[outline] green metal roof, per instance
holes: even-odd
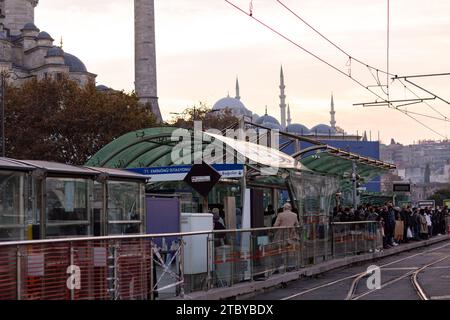
[[[383,162],[366,158],[359,158],[348,155],[340,154],[336,152],[324,151],[306,157],[300,160],[300,162],[313,171],[324,174],[338,176],[342,178],[351,178],[353,161],[356,161],[357,173],[359,175],[362,182],[369,182],[374,178],[389,171],[392,167]]]
[[[159,127],[140,130],[126,134],[111,142],[94,155],[87,163],[88,166],[115,168],[163,167],[184,164],[193,164],[195,159],[203,159],[204,154],[209,155],[212,150],[219,148],[223,153],[227,153],[227,162],[231,158],[237,163],[246,163],[250,169],[262,170],[263,168],[272,167],[284,169],[304,169],[300,163],[290,156],[277,150],[245,141],[238,141],[230,138],[203,132],[198,136],[191,131],[170,127]],[[205,161],[209,163],[223,163],[223,154],[217,155]],[[214,147],[204,151],[208,146]]]
[[[173,166],[179,164],[177,156],[172,154],[174,147],[181,142],[173,137],[179,135],[174,132],[181,129],[170,127],[159,127],[140,130],[126,134],[114,140],[99,151],[87,162],[87,166],[114,168],[132,168]],[[343,151],[329,146],[323,145],[315,148],[326,150],[313,150],[318,152],[300,159],[301,169],[321,174],[338,176],[341,180],[341,189],[351,188],[350,180],[353,161],[357,162],[357,172],[361,178],[362,182],[366,182],[396,167],[387,163]],[[186,145],[188,153],[184,155],[190,161],[197,158],[201,158],[203,150],[210,145],[210,139],[202,139],[201,150],[194,151],[189,141]],[[257,176],[262,166],[258,164],[254,165],[248,163],[249,177]],[[263,149],[261,155],[266,156],[272,156],[276,159],[280,158],[278,149],[272,152]],[[268,179],[266,183],[276,183],[281,181]],[[248,152],[258,152],[257,148],[251,147]],[[244,151],[249,147],[245,145]],[[300,167],[295,166],[297,171]]]
[[[172,134],[178,128],[166,127],[160,128],[150,128],[128,133],[118,138],[107,145],[94,155],[86,164],[90,166],[116,168],[146,167],[157,166],[168,166],[172,165],[171,154],[172,149],[179,141],[172,141]]]

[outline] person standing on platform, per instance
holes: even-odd
[[[274,227],[293,227],[287,230],[281,229],[276,231],[275,238],[276,241],[286,240],[287,239],[289,243],[295,243],[298,238],[298,233],[296,229],[295,229],[299,224],[298,218],[297,214],[291,211],[292,209],[291,204],[286,203],[283,208],[283,212],[279,213],[275,222]],[[282,236],[285,235],[285,237]]]
[[[431,210],[426,209],[428,210],[425,211],[425,216],[427,224],[428,236],[428,238],[431,238],[432,236],[433,226],[431,216]],[[434,214],[436,215],[436,211]]]
[[[391,203],[389,203],[388,206],[386,214],[386,230],[387,244],[390,246],[396,246],[398,245],[394,240],[395,224],[396,226],[395,212],[393,207]]]
[[[425,211],[424,209],[420,209],[419,219],[420,223],[420,238],[423,239],[427,239],[428,237],[428,233],[427,220],[425,216]]]

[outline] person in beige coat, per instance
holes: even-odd
[[[298,238],[298,234],[297,229],[293,228],[299,226],[299,223],[297,214],[291,211],[292,209],[291,205],[287,202],[284,206],[284,211],[278,214],[277,218],[273,227],[292,227],[292,229],[284,229],[276,230],[274,240],[276,241],[287,240],[289,244],[297,243]]]

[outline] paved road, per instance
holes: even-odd
[[[450,240],[396,255],[328,272],[314,277],[304,278],[288,284],[285,288],[278,288],[259,294],[251,299],[258,300],[343,300],[347,299],[358,300],[389,300],[393,299],[400,300],[441,299],[450,300]],[[381,271],[381,289],[369,290],[367,286],[367,268],[372,265],[379,266]]]

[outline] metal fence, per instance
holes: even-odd
[[[369,252],[382,248],[380,225],[376,222],[357,222],[359,223],[310,224],[295,228],[269,228],[148,235],[65,239],[0,243],[0,300],[127,300],[168,299],[198,291],[231,286],[241,282],[264,280],[273,275],[297,270],[305,266],[338,257]]]

